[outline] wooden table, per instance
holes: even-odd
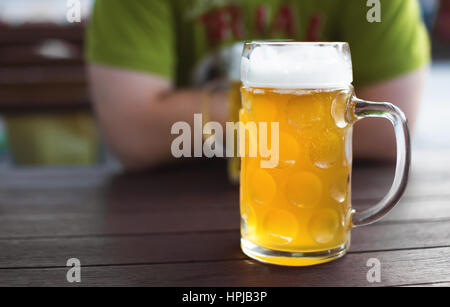
[[[125,286],[135,285],[156,286],[305,286],[450,285],[450,155],[446,153],[414,153],[411,180],[406,194],[399,205],[378,224],[352,230],[352,244],[350,252],[340,260],[314,267],[294,268],[266,265],[250,260],[240,252],[239,237],[238,189],[227,182],[224,161],[195,162],[152,171],[144,174],[122,174],[116,170],[100,167],[51,169],[13,169],[0,171],[0,285],[35,285],[39,286],[102,285]],[[393,166],[364,164],[354,167],[353,203],[356,208],[368,206],[385,193],[392,180]],[[82,284],[69,284],[66,280],[68,258],[79,258],[82,266]],[[371,258],[378,258],[381,264],[381,283],[369,283],[366,278],[369,268],[366,262]]]

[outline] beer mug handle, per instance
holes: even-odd
[[[405,191],[409,173],[411,159],[410,136],[406,117],[402,111],[397,107],[390,103],[382,102],[370,102],[359,99],[353,96],[347,110],[348,120],[353,123],[362,119],[372,117],[387,118],[392,124],[395,132],[397,155],[395,173],[393,183],[389,191],[380,202],[370,208],[354,214],[352,219],[352,223],[354,227],[367,225],[377,221],[393,208],[398,202]]]

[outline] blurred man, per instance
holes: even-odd
[[[215,76],[218,70],[214,66],[216,55],[236,41],[259,39],[292,39],[302,41],[346,41],[350,43],[354,68],[354,83],[359,98],[392,102],[404,110],[412,126],[416,117],[421,95],[426,66],[429,61],[429,43],[425,28],[421,20],[418,2],[414,0],[387,0],[375,1],[347,0],[212,1],[200,0],[183,1],[167,0],[97,0],[87,35],[87,55],[92,92],[101,127],[111,147],[126,167],[136,169],[150,166],[170,159],[171,125],[178,121],[193,122],[193,114],[202,112],[202,85]],[[395,154],[395,143],[392,129],[388,123],[368,120],[357,125],[355,132],[355,155],[364,158],[391,159]],[[226,94],[220,91],[211,93],[210,120],[222,122],[226,120]]]

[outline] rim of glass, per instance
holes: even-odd
[[[253,41],[246,41],[244,45],[297,45],[309,45],[330,46],[347,46],[350,44],[347,42],[341,42],[337,41],[333,42],[306,42],[302,41],[284,40],[255,40]]]

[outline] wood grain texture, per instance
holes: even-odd
[[[5,170],[0,175],[0,285],[67,285],[65,263],[68,258],[79,257],[83,266],[83,285],[234,286],[310,286],[443,285],[450,283],[450,169],[440,162],[450,160],[447,156],[425,154],[417,156],[410,183],[405,196],[389,215],[376,224],[352,230],[352,244],[349,254],[336,262],[309,268],[288,268],[265,265],[249,260],[239,249],[239,217],[238,188],[228,183],[225,171],[225,161],[190,163],[157,169],[137,174],[122,174],[118,171],[99,167],[36,169],[30,168]],[[368,208],[388,190],[392,177],[393,165],[362,165],[355,167],[353,189],[353,206],[357,209]],[[367,260],[374,257],[380,259],[382,266],[382,283],[370,284],[366,281]]]
[[[0,255],[0,269],[19,267],[49,267],[62,265],[65,260],[74,257],[82,260],[84,265],[110,265],[156,263],[165,263],[189,261],[211,261],[237,259],[247,259],[240,250],[239,243],[240,233],[236,230],[232,231],[151,234],[141,235],[124,235],[73,237],[20,239],[14,240],[0,240],[2,251]],[[440,246],[450,246],[450,221],[438,223],[434,222],[426,223],[375,225],[364,228],[352,230],[352,242],[350,253],[429,248]]]
[[[196,231],[238,230],[239,226],[239,209],[238,188],[229,184],[224,174],[223,163],[219,163],[216,170],[186,168],[181,174],[174,171],[156,172],[152,174],[117,175],[113,172],[87,169],[83,170],[48,170],[41,174],[38,170],[13,173],[6,180],[6,175],[0,177],[5,179],[0,186],[0,238],[10,238],[77,235],[78,236]],[[444,191],[430,196],[413,196],[409,191],[415,191],[418,184],[411,183],[409,190],[401,201],[380,223],[390,223],[410,221],[450,220],[450,202]],[[353,206],[358,210],[375,204],[377,198],[361,199],[372,186],[353,189],[354,195]],[[369,168],[355,171],[360,176],[370,176],[373,172]],[[218,173],[214,181],[208,180],[214,171]],[[430,187],[434,182],[429,182]],[[379,195],[385,192],[379,191]]]
[[[82,281],[81,286],[252,286],[402,286],[410,284],[417,284],[449,282],[450,261],[450,248],[434,248],[430,249],[350,254],[334,262],[311,267],[296,268],[267,265],[250,260],[240,260],[192,262],[164,264],[110,266],[102,266],[86,267],[82,269]],[[74,286],[66,281],[67,268],[58,268],[28,269],[19,269],[1,270],[0,285],[19,286]],[[369,258],[376,258],[380,260],[381,266],[381,283],[369,283],[366,277],[368,269],[367,262]]]

